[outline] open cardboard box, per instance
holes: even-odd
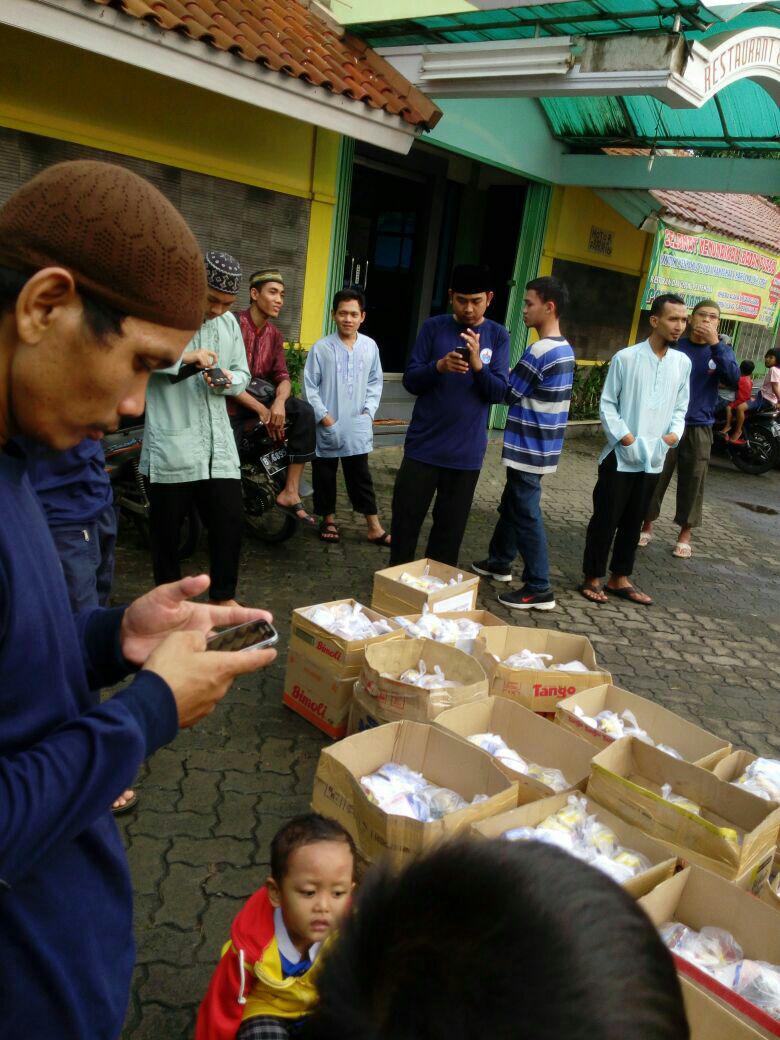
[[[538,713],[553,714],[559,701],[585,689],[611,682],[611,674],[599,668],[592,645],[587,637],[550,630],[516,627],[484,629],[476,641],[474,655],[483,665],[490,681],[490,695],[507,697]],[[533,652],[553,655],[547,670],[513,669],[499,662],[526,648]],[[584,673],[557,670],[554,665],[580,660],[590,670]]]
[[[659,883],[674,873],[677,861],[662,844],[644,834],[590,799],[585,798],[589,815],[595,815],[599,821],[613,830],[624,848],[641,853],[647,857],[651,864],[650,869],[630,879],[622,885],[635,899],[647,893]],[[566,792],[526,804],[502,814],[472,824],[472,833],[487,838],[500,838],[506,831],[519,827],[534,827],[566,805],[571,794]]]
[[[759,756],[745,750],[734,750],[715,764],[713,771],[719,778],[727,782],[732,783],[742,776],[746,770]]]
[[[437,725],[466,739],[475,734],[492,733],[502,737],[508,746],[528,762],[561,770],[569,785],[569,789],[576,788],[584,792],[588,780],[594,748],[586,742],[554,725],[515,702],[503,697],[491,697],[484,700],[451,708],[442,712],[436,719]],[[510,779],[516,779],[519,784],[519,805],[555,794],[554,790],[537,779],[517,772],[497,759],[498,765]]]
[[[469,611],[475,610],[479,582],[479,578],[468,571],[461,571],[428,558],[380,570],[375,572],[371,607],[389,617],[421,613],[425,604],[434,613]],[[403,572],[420,577],[428,566],[430,575],[448,582],[455,578],[455,584],[446,586],[435,592],[427,593],[416,589],[399,580]]]
[[[437,617],[443,620],[460,620],[464,619],[475,622],[483,627],[509,627],[506,622],[486,610],[480,610],[445,612],[437,613]],[[417,624],[424,615],[423,613],[410,615],[403,615],[392,618],[392,622],[398,624],[403,621]],[[472,639],[464,639],[458,641],[453,645],[467,653],[473,653],[476,640]],[[404,634],[409,638],[417,638],[408,633],[408,629],[403,628]]]
[[[372,715],[378,723],[403,720],[429,721],[435,718],[446,708],[487,698],[488,682],[484,670],[472,656],[452,646],[427,639],[401,639],[366,648],[365,658],[360,677],[364,702],[369,705],[373,700]],[[421,659],[431,673],[438,664],[447,680],[455,682],[456,686],[430,690],[418,687],[395,678],[410,668],[416,668]]]
[[[678,760],[631,736],[614,743],[593,758],[587,792],[590,797],[656,839],[665,841],[675,854],[732,880],[765,862],[777,842],[780,825],[780,808],[718,778],[711,772],[687,762]],[[663,784],[670,784],[674,795],[686,797],[701,807],[701,815],[665,800],[660,793]]]
[[[613,685],[601,685],[575,694],[558,704],[556,711],[556,723],[602,749],[614,742],[614,738],[585,724],[575,713],[575,708],[579,708],[592,719],[602,711],[609,710],[619,714],[627,709],[633,713],[638,723],[654,741],[675,748],[685,760],[709,769],[731,751],[730,743],[685,720],[657,703]]]
[[[325,659],[335,668],[339,670],[341,677],[345,678],[349,675],[356,679],[359,674],[366,647],[401,638],[403,634],[394,624],[392,631],[366,639],[349,640],[341,636],[332,634],[306,617],[303,612],[313,609],[309,606],[295,609],[292,614],[289,647],[294,650],[307,654],[315,659]],[[357,602],[353,599],[342,599],[315,605],[331,608],[344,604],[354,608]],[[386,617],[371,609],[363,606],[362,611],[370,621],[386,621]]]
[[[742,948],[745,958],[780,965],[780,923],[771,909],[735,886],[705,870],[693,866],[685,869],[640,898],[639,902],[656,927],[675,920],[698,931],[707,926],[721,928],[731,933]],[[692,1040],[711,1040],[717,1036],[735,1040],[757,1037],[780,1037],[780,1022],[687,960],[675,954],[675,961],[681,978],[698,991],[692,1022]]]
[[[383,725],[347,738],[321,752],[314,783],[312,806],[314,810],[336,819],[349,831],[364,857],[371,862],[385,855],[398,866],[438,842],[466,830],[475,822],[513,807],[517,801],[517,784],[507,779],[489,754],[444,731],[421,723],[404,721]],[[469,802],[477,795],[487,794],[487,799],[428,823],[389,814],[368,799],[359,780],[390,761],[405,764],[436,785],[454,790]]]

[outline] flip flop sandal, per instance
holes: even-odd
[[[275,508],[284,513],[291,518],[305,526],[313,528],[317,526],[316,520],[307,514],[302,502],[300,502],[288,506],[282,505],[276,501]],[[299,510],[303,510],[304,516],[299,515]]]
[[[340,542],[340,534],[338,528],[335,523],[323,521],[319,526],[319,536],[322,541],[328,544],[336,544]]]
[[[587,601],[596,605],[603,605],[606,601],[606,599],[600,599],[590,595],[588,595],[588,591],[597,595],[604,593],[604,588],[593,584],[583,583],[578,590],[580,593]]]
[[[126,801],[124,805],[117,807],[112,806],[111,811],[114,816],[121,815],[134,809],[138,802],[138,796],[135,792],[132,797]]]
[[[673,549],[672,554],[674,557],[682,559],[690,559],[692,555],[692,548],[690,544],[678,542]]]
[[[380,547],[390,547],[391,543],[390,536],[387,532],[383,532],[381,535],[375,538],[369,538],[367,539],[370,544]]]
[[[650,541],[652,540],[653,536],[651,532],[641,532],[639,536],[638,543],[638,547],[642,548],[646,548]]]
[[[642,593],[632,585],[627,586],[617,589],[612,588],[605,584],[603,591],[618,598],[626,600],[640,606],[648,606],[652,605],[652,599],[644,600],[635,598]]]

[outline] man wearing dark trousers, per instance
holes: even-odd
[[[628,579],[633,569],[639,532],[669,448],[680,442],[688,403],[691,362],[682,352],[668,348],[679,339],[685,329],[687,309],[681,297],[669,293],[655,298],[650,311],[651,332],[648,340],[622,350],[613,357],[601,397],[600,417],[608,442],[599,459],[598,479],[593,492],[594,511],[587,530],[583,563],[584,581],[579,591],[592,603],[606,603],[607,593],[643,606],[652,604],[651,597],[639,591]],[[601,581],[606,572],[610,546],[612,550],[609,579],[603,587]]]
[[[419,532],[434,496],[433,523],[424,556],[457,567],[459,552],[487,445],[487,422],[490,405],[504,402],[508,384],[509,338],[506,328],[484,316],[493,298],[491,276],[485,267],[466,265],[453,269],[450,292],[452,314],[428,318],[422,326],[403,377],[403,386],[417,397],[394,490],[392,510],[391,566],[416,559]]]

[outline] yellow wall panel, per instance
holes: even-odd
[[[545,255],[636,275],[640,275],[648,235],[634,227],[589,189],[577,187],[555,188],[545,244]],[[589,248],[593,228],[611,234],[611,253],[606,255]]]

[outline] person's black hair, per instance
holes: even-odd
[[[342,825],[330,818],[316,813],[308,813],[294,817],[281,827],[272,840],[270,854],[270,867],[271,875],[277,883],[281,883],[287,872],[290,858],[296,849],[309,845],[326,841],[347,843],[354,860],[355,856],[355,847],[352,838]]]
[[[764,358],[771,356],[775,357],[775,367],[780,366],[780,349],[773,347],[765,351]]]
[[[99,342],[103,341],[110,335],[120,335],[122,324],[127,315],[95,298],[77,287],[78,293],[83,305],[85,323],[95,340]],[[19,294],[32,275],[32,272],[22,272],[0,265],[0,314],[7,313],[15,307]]]
[[[721,307],[716,301],[709,299],[702,299],[697,302],[693,308],[691,314],[694,315],[699,310],[705,307],[715,308],[720,316],[721,312]]]
[[[754,362],[750,360],[743,360],[740,364],[740,374],[748,376],[754,372],[755,366]]]
[[[365,296],[360,289],[353,287],[349,287],[341,290],[336,293],[333,299],[332,312],[336,312],[340,304],[344,302],[355,301],[358,303],[361,313],[365,312],[366,308]]]
[[[557,318],[560,318],[565,312],[568,306],[569,298],[568,289],[562,281],[552,276],[543,276],[531,280],[526,285],[526,290],[532,290],[536,292],[540,299],[544,302],[552,301],[555,305]]]
[[[653,300],[650,310],[650,316],[661,316],[667,304],[687,306],[683,298],[676,294],[666,293],[658,296]]]
[[[318,980],[319,1004],[307,1026],[307,1040],[569,1040],[687,1040],[689,1032],[674,963],[649,919],[624,890],[600,872],[556,848],[536,842],[512,842],[498,839],[462,841],[441,845],[396,874],[381,866],[369,872],[336,944],[325,959]]]

